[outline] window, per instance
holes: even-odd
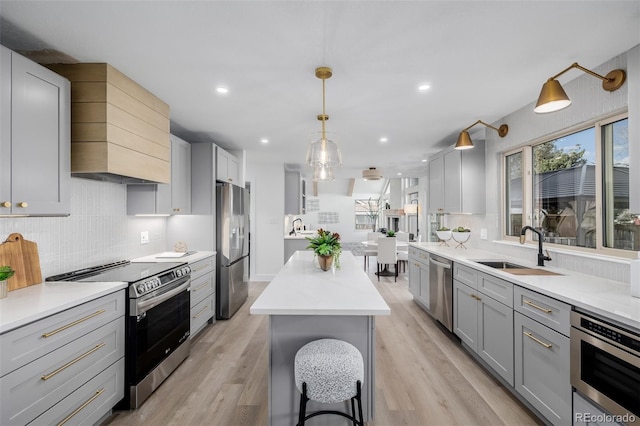
[[[629,166],[628,118],[618,118],[597,122],[590,127],[544,142],[527,146],[504,156],[504,236],[519,236],[522,226],[530,225],[544,232],[544,241],[548,243],[592,249],[640,250],[640,220],[629,211]]]
[[[375,232],[376,226],[381,212],[380,199],[355,199],[355,230],[371,230]]]

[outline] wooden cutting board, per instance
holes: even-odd
[[[37,244],[24,239],[22,235],[18,233],[12,233],[4,242],[0,244],[0,265],[10,265],[15,272],[14,276],[7,280],[8,291],[15,290],[35,284],[41,283],[42,279]]]

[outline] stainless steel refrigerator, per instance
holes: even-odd
[[[249,264],[249,193],[246,189],[227,183],[217,183],[216,188],[217,214],[216,218],[217,226],[216,232],[217,264],[216,273],[217,279],[216,290],[216,319],[229,319],[248,298]]]

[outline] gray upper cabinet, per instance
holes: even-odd
[[[128,215],[145,214],[167,214],[178,215],[191,214],[191,144],[174,135],[171,135],[171,184],[127,184],[127,211]]]
[[[297,215],[304,214],[306,205],[305,200],[306,195],[304,181],[302,180],[300,172],[294,171],[285,171],[285,214]]]
[[[0,106],[2,111],[0,137],[0,215],[29,215],[52,216],[70,214],[70,84],[67,79],[0,45]]]
[[[239,162],[237,158],[228,152],[217,146],[216,151],[216,164],[217,168],[216,175],[218,181],[230,183],[240,186],[245,186],[241,183]]]
[[[486,208],[485,203],[485,145],[483,141],[477,141],[473,149],[465,150],[453,150],[446,152],[441,156],[429,161],[429,199],[428,212],[433,213],[484,213]]]

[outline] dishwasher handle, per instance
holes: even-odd
[[[437,266],[447,269],[451,269],[452,265],[449,263],[445,263],[438,261],[433,258],[430,257],[429,259],[430,263],[431,263]]]

